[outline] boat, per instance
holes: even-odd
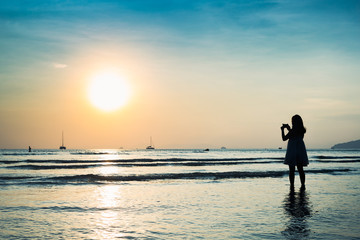
[[[66,150],[66,147],[64,145],[64,132],[62,132],[62,145],[58,148],[61,150]]]
[[[152,137],[150,137],[150,145],[145,148],[148,150],[152,150],[156,148],[154,147],[152,141]]]

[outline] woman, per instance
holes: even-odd
[[[294,189],[295,165],[297,168],[299,173],[301,184],[301,188],[305,190],[305,175],[303,167],[308,165],[309,163],[305,145],[303,139],[306,130],[303,124],[302,118],[298,115],[294,115],[292,118],[292,129],[288,124],[284,124],[281,128],[282,136],[283,141],[289,140],[288,143],[284,164],[289,165],[289,173],[290,187]],[[288,130],[288,134],[285,134],[284,129]]]

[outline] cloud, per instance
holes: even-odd
[[[306,99],[305,100],[305,104],[302,106],[306,109],[312,109],[314,110],[325,109],[327,110],[337,108],[345,108],[347,105],[348,104],[344,101],[326,98],[308,98]]]
[[[68,67],[68,65],[61,63],[53,63],[53,67],[57,69],[62,69]]]

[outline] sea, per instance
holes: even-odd
[[[310,164],[305,168],[306,178],[306,189],[301,189],[297,172],[295,178],[295,189],[290,189],[288,177],[288,166],[283,164],[285,150],[273,149],[211,149],[207,151],[195,149],[132,150],[116,149],[58,150],[35,150],[31,152],[24,150],[0,150],[0,239],[360,239],[360,151],[348,151],[320,149],[308,149]]]

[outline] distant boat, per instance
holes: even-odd
[[[64,145],[64,132],[62,132],[62,145],[58,148],[61,150],[66,150],[66,147]]]
[[[153,147],[152,138],[151,136],[150,139],[150,145],[145,148],[148,150],[152,150],[156,148]]]

